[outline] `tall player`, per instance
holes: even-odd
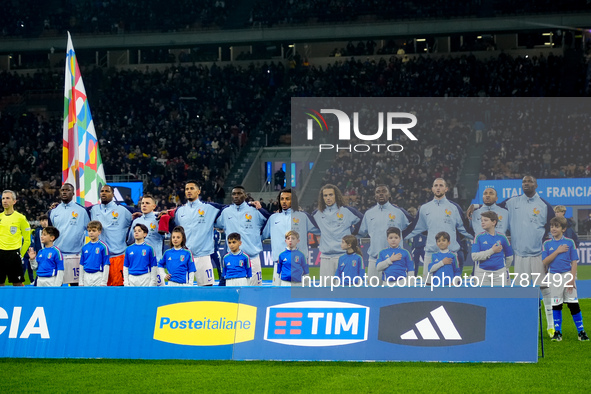
[[[280,208],[279,212],[273,213],[269,218],[263,230],[263,239],[271,238],[272,257],[274,265],[273,285],[280,285],[280,279],[277,273],[277,265],[280,254],[286,250],[285,243],[285,234],[289,231],[293,230],[302,235],[302,239],[298,244],[297,249],[302,252],[308,262],[309,256],[308,249],[307,234],[311,232],[316,234],[320,233],[313,219],[305,211],[299,211],[297,196],[295,190],[288,188],[280,191],[278,197]]]
[[[73,200],[74,194],[74,186],[66,182],[60,189],[60,196],[61,202],[54,208],[49,211],[48,216],[48,225],[56,227],[61,235],[55,240],[54,245],[62,252],[64,268],[64,283],[68,283],[72,285],[77,285],[79,281],[80,257],[85,238],[85,232],[90,219],[88,212],[84,207]]]
[[[403,209],[396,206],[390,203],[390,191],[386,185],[378,185],[375,190],[375,197],[377,204],[366,212],[362,219],[359,231],[360,236],[370,235],[370,246],[368,252],[369,258],[368,265],[368,277],[381,277],[378,273],[376,263],[379,252],[390,247],[387,238],[387,232],[388,228],[395,227],[402,231],[406,229],[412,219],[411,215]]]
[[[126,241],[128,230],[132,222],[132,214],[125,206],[117,204],[113,199],[114,196],[113,189],[110,185],[104,185],[100,191],[100,197],[101,203],[93,206],[89,209],[91,220],[96,220],[100,222],[103,228],[100,238],[108,247],[110,255],[110,265],[108,286],[123,286],[124,282],[123,272],[124,254],[127,247]]]
[[[321,253],[320,274],[321,280],[325,283],[332,278],[335,274],[340,256],[346,254],[341,248],[342,238],[346,235],[351,235],[357,233],[362,216],[360,212],[353,208],[344,205],[343,197],[337,186],[331,184],[327,184],[320,189],[318,200],[318,208],[312,215],[316,222],[321,234],[319,249]]]
[[[246,202],[246,194],[243,186],[235,186],[232,190],[232,198],[233,204],[223,209],[217,221],[217,226],[225,231],[227,242],[227,236],[232,233],[236,233],[240,234],[242,243],[241,248],[242,252],[250,257],[252,269],[252,276],[249,280],[249,286],[262,286],[262,275],[260,257],[260,253],[262,249],[261,232],[265,225],[269,214],[261,205],[259,201],[254,201],[250,204]]]
[[[201,185],[196,180],[188,180],[185,185],[185,195],[187,202],[182,206],[176,209],[173,221],[169,227],[174,228],[177,226],[183,226],[186,236],[186,246],[193,254],[195,263],[197,284],[200,286],[212,286],[214,282],[213,268],[212,264],[211,255],[215,251],[214,244],[214,224],[223,206],[215,203],[205,203],[201,201],[199,197],[201,193]]]

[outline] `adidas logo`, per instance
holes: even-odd
[[[549,251],[553,251],[555,249],[551,247],[549,250]]]
[[[445,301],[419,301],[391,305],[380,308],[378,335],[380,341],[409,346],[434,347],[454,346],[484,341],[486,334],[486,308],[481,306],[471,304]]]
[[[486,241],[484,241],[483,244],[488,244],[488,242]]]
[[[461,337],[448,314],[443,306],[440,307],[430,312],[431,315],[436,325],[439,329],[445,340],[461,340]],[[423,339],[428,340],[437,340],[441,339],[428,317],[415,324],[416,328]],[[417,340],[418,338],[414,328],[399,336],[404,340]]]

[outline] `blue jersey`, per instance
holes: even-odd
[[[300,250],[293,250],[286,249],[278,256],[278,273],[280,276],[281,280],[293,282],[302,282],[302,276],[309,274],[309,268],[304,255]]]
[[[223,209],[217,221],[217,226],[225,231],[226,239],[229,234],[234,233],[240,234],[242,243],[241,250],[251,258],[257,257],[262,250],[261,232],[265,225],[269,213],[263,209],[258,210],[244,201],[240,206],[233,204]]]
[[[54,246],[51,247],[44,248],[37,254],[36,258],[37,264],[38,262],[37,275],[39,277],[52,277],[57,275],[57,271],[61,270],[62,272],[64,269],[62,252]]]
[[[458,262],[457,254],[446,250],[447,251],[442,251],[432,254],[432,258],[431,262],[428,267],[429,272],[431,272],[431,268],[435,265],[439,263],[444,259],[449,257],[453,262],[449,265],[444,265],[434,272],[430,273],[434,277],[438,277],[443,281],[439,283],[443,283],[444,278],[448,278],[445,280],[461,275]]]
[[[85,241],[85,232],[90,219],[89,215],[86,209],[72,200],[66,204],[62,202],[55,208],[50,211],[48,215],[48,224],[57,228],[61,235],[54,241],[54,246],[58,247],[64,255],[72,254],[76,254],[80,253]]]
[[[285,250],[285,234],[291,230],[295,231],[299,234],[300,238],[297,249],[301,251],[306,256],[308,256],[308,248],[307,237],[309,232],[320,233],[316,227],[313,220],[309,217],[307,213],[302,211],[293,211],[289,208],[288,210],[272,214],[269,218],[263,230],[263,239],[271,238],[272,260],[277,262],[280,254]]]
[[[358,211],[353,208],[344,206],[340,207],[335,204],[328,206],[322,211],[315,211],[313,217],[316,222],[321,234],[319,249],[322,254],[329,256],[331,255],[336,256],[344,254],[341,248],[341,241],[344,236],[353,234],[357,232],[356,226],[360,223],[362,216]]]
[[[579,256],[574,242],[572,239],[562,236],[562,238],[558,240],[553,238],[544,242],[543,246],[542,259],[546,258],[553,253],[560,245],[564,244],[568,246],[568,251],[558,254],[552,263],[550,264],[548,269],[549,273],[562,273],[571,271],[573,261],[579,261]]]
[[[498,221],[495,230],[501,234],[506,235],[509,221],[509,217],[507,209],[499,207],[496,203],[489,206],[483,205],[477,209],[473,211],[471,223],[474,233],[478,234],[484,231],[481,225],[481,213],[485,212],[490,211],[497,213],[498,217]]]
[[[131,245],[125,250],[124,264],[129,270],[129,274],[137,276],[151,272],[152,268],[157,266],[157,263],[153,248],[145,242],[144,243]]]
[[[223,260],[222,273],[225,279],[246,278],[252,277],[251,263],[248,255],[241,251],[240,250],[237,254],[229,253],[224,256]]]
[[[436,244],[435,235],[443,230],[449,234],[451,239],[450,250],[456,252],[460,250],[460,246],[457,240],[457,234],[459,233],[472,240],[473,235],[468,232],[463,224],[465,219],[461,209],[457,204],[444,197],[440,200],[434,199],[420,207],[416,217],[403,233],[405,239],[413,238],[417,235],[427,231],[427,238],[425,251],[429,253],[437,253],[439,249]]]
[[[163,235],[159,233],[159,222],[154,212],[150,212],[139,217],[134,220],[129,230],[128,235],[127,242],[131,244],[131,243],[135,242],[133,233],[133,229],[135,225],[140,224],[144,224],[148,229],[148,234],[145,239],[145,242],[149,245],[153,247],[156,258],[158,260],[162,259],[163,248],[163,243],[164,239]]]
[[[192,252],[195,257],[210,256],[214,251],[214,224],[221,210],[221,206],[217,204],[204,203],[198,199],[192,202],[188,202],[176,210],[173,223],[170,227],[171,231],[176,226],[183,226],[187,239],[186,244],[188,249]]]
[[[354,253],[347,253],[344,255],[339,257],[337,269],[335,273],[335,276],[341,279],[344,277],[342,285],[348,286],[352,283],[358,282],[353,279],[357,277],[362,278],[365,273],[364,269],[362,256],[358,254]]]
[[[412,218],[406,211],[388,202],[382,205],[378,204],[367,211],[362,219],[359,231],[359,235],[364,236],[368,235],[371,239],[368,255],[373,258],[377,258],[379,251],[388,248],[387,236],[386,232],[388,228],[393,227],[399,228],[402,231],[408,227]]]
[[[384,270],[382,279],[385,280],[391,277],[395,279],[402,277],[407,277],[408,272],[414,271],[414,264],[411,257],[409,252],[403,248],[397,247],[399,248],[391,248],[385,249],[379,252],[376,262],[376,264],[388,259],[390,256],[395,255],[400,253],[402,255],[402,259],[394,262],[385,270]]]
[[[83,268],[85,272],[90,273],[103,272],[105,265],[110,265],[109,255],[109,251],[107,246],[104,242],[100,240],[96,242],[89,242],[83,246],[80,260],[80,264]]]
[[[107,204],[98,204],[91,207],[90,212],[90,216],[92,220],[97,220],[101,223],[103,228],[100,239],[106,243],[112,256],[122,255],[125,251],[127,246],[126,240],[129,227],[132,221],[132,216],[128,209],[112,201]]]
[[[162,268],[166,268],[171,276],[170,280],[179,283],[187,283],[189,279],[189,272],[196,272],[196,269],[191,251],[184,249],[176,249],[173,247],[165,252],[162,258],[158,263],[158,267]]]
[[[487,259],[478,263],[481,269],[491,271],[495,271],[505,267],[505,259],[508,257],[513,256],[513,250],[506,236],[498,232],[492,235],[487,232],[483,232],[477,235],[472,246],[472,253],[476,253],[488,250],[492,248],[497,242],[504,248],[499,252],[492,255]]]
[[[529,198],[524,194],[510,198],[498,205],[507,209],[509,214],[509,228],[511,235],[512,244],[516,255],[526,257],[537,256],[542,254],[542,243],[549,229],[549,222],[555,215],[552,206],[545,201],[536,193],[533,197]]]

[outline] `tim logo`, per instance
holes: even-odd
[[[264,340],[287,345],[312,347],[345,345],[364,341],[368,339],[369,307],[348,303],[324,301],[307,301],[276,305],[267,308]]]
[[[417,119],[415,115],[409,113],[397,112],[389,112],[384,116],[383,112],[378,112],[378,127],[376,132],[368,134],[362,133],[359,129],[359,112],[353,112],[353,134],[359,139],[365,141],[371,141],[378,140],[382,135],[384,131],[384,118],[386,118],[386,130],[387,140],[392,141],[393,130],[400,130],[411,140],[415,141],[418,139],[408,130],[417,125]],[[305,112],[312,118],[307,120],[307,140],[313,140],[313,131],[314,121],[319,126],[321,131],[328,130],[327,122],[321,114],[331,114],[336,116],[338,123],[338,140],[351,140],[351,121],[349,117],[345,112],[335,109],[321,109],[319,114],[316,110],[309,110],[313,113]],[[394,119],[409,119],[410,123],[394,123]]]
[[[405,303],[387,306],[380,308],[378,339],[385,342],[411,346],[433,347],[454,346],[484,341],[486,332],[486,307],[469,304],[452,302],[425,301]]]

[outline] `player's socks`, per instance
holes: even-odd
[[[561,331],[562,319],[562,311],[560,310],[554,310],[552,311],[553,313],[554,327],[555,331]]]
[[[573,315],[572,316],[574,322],[578,332],[583,331],[584,331],[583,320],[582,316],[582,312],[578,312],[577,314]]]

